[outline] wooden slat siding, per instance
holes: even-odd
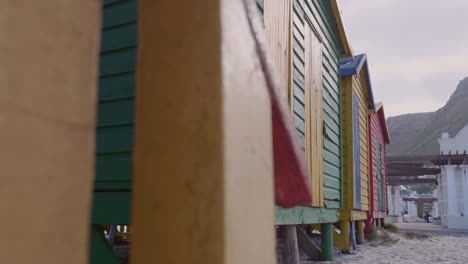
[[[329,148],[324,143],[324,160],[329,166],[324,167],[324,182],[333,183],[333,186],[329,185],[324,186],[324,192],[325,206],[328,208],[340,208],[342,200],[341,193],[342,166],[341,121],[340,95],[339,64],[339,59],[340,55],[339,48],[339,34],[337,30],[333,30],[334,17],[332,16],[332,12],[325,11],[325,7],[318,0],[306,0],[301,2],[307,15],[309,16],[314,28],[322,39],[322,64],[323,70],[322,83],[324,96],[323,101],[324,121],[327,132],[331,136],[324,141],[328,141],[328,145],[334,145],[334,150],[339,149],[338,153],[330,155]]]
[[[360,104],[358,100],[353,91],[352,96],[352,114],[353,122],[352,120],[353,134],[353,163],[349,163],[353,164],[354,182],[353,180],[354,185],[355,203],[355,209],[361,209],[362,205],[361,200],[362,200],[361,193],[361,179],[360,156],[360,143],[359,114],[359,110]]]
[[[362,81],[364,77],[362,70],[358,76],[353,76],[353,93],[359,101],[360,108],[359,109],[360,140],[360,149],[361,183],[361,196],[362,210],[369,210],[370,205],[369,196],[369,192],[368,153],[368,135],[367,112],[367,103],[368,101],[367,88],[365,85],[365,81]]]
[[[137,34],[136,21],[137,0],[121,0],[119,1],[104,1],[103,14],[103,23],[101,43],[98,116],[97,125],[97,141],[96,150],[97,154],[96,165],[96,189],[112,189],[115,185],[111,182],[130,182],[132,178],[132,155],[134,143],[135,76]]]
[[[343,140],[343,186],[344,198],[343,207],[349,209],[355,207],[354,182],[353,159],[353,145],[354,147],[352,128],[353,130],[352,103],[352,87],[353,83],[351,77],[342,77],[341,87],[342,89],[342,118],[343,130],[342,134]]]
[[[265,30],[269,54],[270,54],[273,62],[278,73],[280,86],[285,96],[290,96],[290,100],[293,97],[289,95],[290,79],[290,64],[291,42],[292,35],[291,30],[291,19],[292,0],[269,0],[264,2],[259,0],[257,0],[257,6],[264,8],[264,20]],[[300,49],[294,49],[297,53],[298,58],[303,60],[304,54],[299,53]]]
[[[370,167],[370,177],[372,177],[373,186],[373,190],[371,192],[373,195],[372,200],[373,204],[372,207],[374,211],[378,212],[380,211],[379,200],[379,195],[387,195],[379,193],[379,182],[377,178],[377,162],[376,143],[381,144],[385,150],[384,138],[380,129],[380,124],[378,118],[376,114],[371,114],[369,117],[370,128],[371,132],[371,138],[369,139],[372,143],[369,148],[371,162]],[[386,190],[383,191],[386,192]]]
[[[323,129],[323,112],[322,103],[323,99],[321,83],[322,77],[321,63],[322,57],[322,44],[313,30],[307,22],[305,32],[305,85],[306,89],[305,93],[305,97],[307,101],[306,106],[306,158],[309,163],[309,167],[313,189],[312,206],[323,207],[324,203],[323,162],[323,137],[322,133]]]
[[[304,149],[306,149],[305,130],[305,107],[307,100],[305,97],[305,72],[304,68],[305,52],[304,20],[299,9],[294,8],[292,14],[293,27],[292,28],[292,65],[291,69],[292,81],[292,85],[295,89],[291,89],[292,98],[297,98],[296,103],[297,107],[293,102],[292,109],[293,107],[293,116],[298,136]],[[300,111],[295,110],[299,106],[304,107],[304,113],[301,115]]]

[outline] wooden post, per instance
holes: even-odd
[[[368,236],[371,232],[373,227],[372,218],[370,218],[366,220],[365,223],[365,236],[368,237]]]
[[[280,227],[280,232],[282,244],[283,245],[282,252],[283,260],[284,264],[299,264],[300,262],[298,244],[296,229],[296,225],[283,225],[281,226]]]
[[[321,248],[322,246],[322,252],[323,260],[328,261],[333,261],[334,254],[333,245],[333,225],[329,223],[326,223],[321,225],[321,235],[322,243]]]
[[[351,237],[350,222],[345,220],[341,220],[343,221],[340,221],[340,226],[341,234],[340,236],[344,242],[343,243],[344,247],[341,248],[342,251],[346,253],[350,253],[351,251]]]
[[[75,1],[65,0],[20,1],[0,1],[0,142],[0,187],[0,226],[9,228],[2,230],[1,262],[18,264],[29,263],[60,263],[81,264],[88,263],[92,194],[94,174],[97,78],[101,2],[94,0]]]
[[[252,263],[275,263],[275,255],[272,132],[270,100],[263,72],[261,68],[242,0],[206,0],[181,2],[170,0],[139,0],[138,25],[139,29],[138,46],[136,115],[136,141],[135,150],[131,264],[158,263],[194,263],[217,264]],[[246,0],[254,8],[255,2]]]
[[[356,250],[357,243],[356,240],[356,226],[355,221],[351,221],[350,224],[350,242],[352,250]]]
[[[365,239],[364,236],[364,221],[357,221],[357,243],[359,244],[363,244]]]

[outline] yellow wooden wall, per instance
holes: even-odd
[[[361,208],[364,212],[369,210],[369,172],[368,149],[368,131],[367,108],[368,101],[367,88],[364,77],[361,73],[359,76],[350,76],[342,77],[342,95],[343,127],[343,151],[344,155],[343,166],[344,175],[343,184],[345,201],[342,207],[351,209],[355,207],[354,190],[354,184],[353,145],[353,129],[352,96],[355,95],[359,102],[360,143],[361,191]]]

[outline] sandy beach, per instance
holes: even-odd
[[[341,254],[335,258],[335,263],[385,264],[392,263],[403,263],[407,264],[418,263],[458,263],[463,264],[468,263],[468,237],[438,236],[433,236],[430,238],[422,240],[416,238],[410,239],[401,234],[392,234],[392,238],[400,240],[394,244],[382,245],[376,245],[371,243],[367,243],[363,245],[359,245],[356,251],[352,254]]]

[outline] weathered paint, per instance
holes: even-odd
[[[371,198],[370,200],[371,204],[371,209],[369,215],[370,218],[381,218],[387,213],[387,182],[386,149],[386,144],[390,143],[383,106],[380,103],[377,107],[376,112],[372,112],[368,115],[369,135],[369,155],[370,165],[369,163]]]
[[[319,202],[313,205],[324,205],[328,208],[339,208],[341,201],[341,133],[340,129],[341,123],[339,97],[340,99],[339,72],[339,58],[340,54],[339,45],[340,41],[331,7],[322,1],[303,1],[297,0],[294,2],[293,15],[292,40],[293,41],[291,98],[294,117],[298,135],[306,151],[306,133],[307,115],[304,111],[308,108],[307,99],[308,89],[313,88],[306,86],[309,73],[306,72],[307,62],[306,54],[310,54],[306,41],[307,34],[313,33],[321,43],[321,50],[320,59],[322,63],[318,66],[322,68],[321,83],[317,88],[321,90],[322,108],[318,113],[323,122],[315,119],[310,121],[312,127],[322,127],[318,136],[323,138],[321,155],[323,155],[323,169],[318,177],[323,177],[322,181],[313,178],[313,193],[321,194],[318,199],[323,199],[323,203]],[[322,131],[326,131],[326,136],[324,136]],[[310,142],[317,144],[316,140]],[[309,159],[314,160],[314,156]]]
[[[360,140],[360,132],[359,111],[360,105],[358,100],[354,94],[352,97],[352,101],[353,131],[353,158],[354,174],[354,178],[355,208],[360,209],[362,208],[361,197],[361,164],[360,145],[361,147]]]
[[[342,95],[343,137],[343,158],[344,162],[343,167],[344,172],[343,179],[343,188],[345,200],[342,209],[340,209],[340,227],[345,228],[339,235],[335,235],[336,242],[342,251],[349,252],[355,248],[356,241],[354,229],[357,221],[367,220],[370,201],[369,203],[368,142],[368,133],[367,114],[369,109],[373,109],[374,105],[373,100],[365,55],[359,55],[354,58],[346,58],[340,60],[341,67]],[[348,226],[351,226],[351,233],[348,232]]]
[[[98,108],[96,154],[95,191],[93,206],[93,224],[130,224],[130,212],[132,173],[132,155],[134,138],[135,86],[135,78],[137,31],[136,25],[137,13],[137,0],[119,0],[115,1],[103,0],[103,7],[102,29],[101,38],[100,69],[98,96],[99,103]],[[121,202],[115,203],[122,206],[113,206],[111,201],[117,196]]]
[[[181,2],[170,0],[139,0],[138,66],[135,163],[134,200],[132,204],[133,223],[131,263],[198,263],[215,264],[252,263],[274,263],[274,234],[272,128],[271,103],[264,71],[246,14],[242,0],[208,0]],[[256,12],[253,1],[249,14]]]
[[[97,131],[96,190],[115,190],[130,189],[132,177],[132,154],[134,141],[135,83],[136,52],[137,32],[136,26],[137,0],[126,0],[114,1],[104,0],[101,44],[99,86],[98,100],[99,100],[98,110]]]
[[[100,53],[98,93],[98,110],[96,134],[96,160],[92,220],[93,227],[91,263],[102,263],[101,259],[113,259],[112,250],[103,250],[106,245],[101,245],[103,233],[99,231],[99,224],[130,224],[132,174],[133,164],[132,155],[134,144],[135,102],[135,84],[137,33],[137,0],[102,0],[103,7],[102,12],[101,48]]]
[[[336,209],[318,208],[302,206],[298,206],[290,209],[285,209],[277,206],[275,210],[276,216],[276,225],[293,224],[301,224],[324,223],[333,223],[338,221],[339,217],[338,211]]]
[[[0,175],[1,187],[0,196],[1,224],[4,228],[0,251],[1,263],[56,263],[79,264],[88,263],[90,228],[92,185],[94,175],[95,121],[96,116],[98,60],[100,21],[101,12],[99,3],[94,0],[75,1],[59,0],[38,1],[0,1],[0,58],[1,130]]]
[[[344,190],[346,199],[343,208],[350,209],[359,209],[365,211],[369,211],[369,163],[368,148],[369,144],[368,139],[368,123],[367,114],[369,109],[373,109],[374,106],[372,93],[368,76],[367,64],[365,55],[358,55],[355,60],[349,59],[341,59],[342,84],[343,98],[342,96],[343,109],[343,139],[344,143],[343,147],[344,155]]]
[[[319,209],[323,207],[331,209],[340,209],[342,200],[342,176],[341,123],[339,63],[339,59],[342,54],[352,55],[349,49],[343,50],[348,44],[343,44],[344,31],[339,29],[341,25],[338,21],[339,12],[335,12],[336,1],[294,0],[290,15],[291,19],[290,34],[290,53],[289,96],[293,119],[301,146],[310,165],[312,180],[312,205]],[[268,6],[268,0],[265,0],[264,6]],[[327,220],[335,220],[331,218]]]

